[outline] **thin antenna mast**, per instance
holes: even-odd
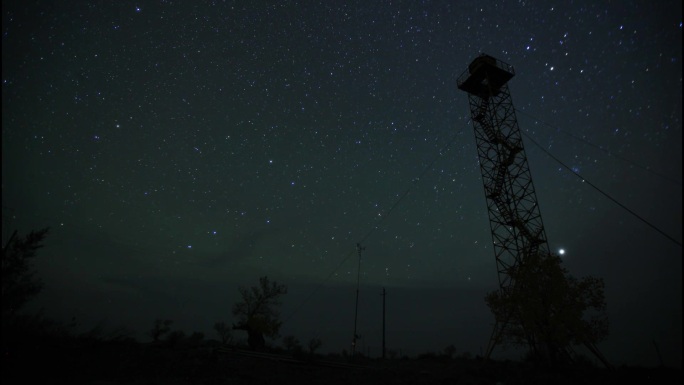
[[[382,316],[382,359],[385,359],[386,352],[385,337],[385,313],[386,307],[385,303],[386,295],[386,291],[384,287],[383,286],[382,297],[383,297],[382,308],[383,313]]]
[[[357,279],[356,298],[355,308],[354,325],[354,332],[351,351],[352,358],[355,355],[356,343],[359,337],[357,333],[358,306],[359,298],[360,273],[361,267],[361,254],[365,247],[362,247],[360,243],[357,243],[358,261]]]

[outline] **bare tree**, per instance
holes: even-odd
[[[296,337],[292,335],[288,335],[288,336],[283,337],[283,345],[286,350],[291,353],[298,352],[302,350],[302,348],[300,342]]]
[[[154,326],[148,333],[149,336],[152,337],[154,342],[158,342],[161,337],[166,334],[170,332],[170,327],[173,322],[172,320],[166,320],[156,319]]]
[[[219,336],[223,345],[225,345],[229,344],[232,340],[232,331],[231,329],[226,323],[222,322],[219,322],[215,323],[214,328]]]
[[[316,350],[320,348],[322,345],[322,341],[318,338],[313,338],[309,341],[308,346],[309,352],[312,356],[314,355]]]
[[[444,355],[448,357],[449,359],[453,358],[454,355],[456,351],[456,347],[452,344],[451,344],[444,348]]]
[[[260,349],[265,347],[264,335],[272,338],[276,338],[282,323],[279,318],[279,313],[277,309],[280,304],[280,297],[288,292],[285,285],[279,284],[274,281],[272,282],[265,276],[260,278],[258,286],[254,286],[250,288],[240,287],[239,290],[242,300],[234,305],[232,314],[238,318],[238,324],[233,326],[233,329],[244,330],[248,332],[248,343],[251,348],[256,349]]]

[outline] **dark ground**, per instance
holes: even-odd
[[[107,342],[83,340],[66,344],[54,340],[24,345],[18,349],[3,352],[2,367],[2,384],[48,383],[53,384],[131,385],[156,384],[176,385],[197,384],[331,384],[575,384],[682,384],[682,370],[659,368],[619,368],[613,371],[586,366],[553,370],[534,367],[530,364],[508,361],[504,362],[440,357],[385,360],[358,359],[354,361],[360,367],[335,367],[322,365],[322,361],[335,361],[341,364],[350,362],[339,357],[317,357],[313,360],[305,354],[302,360],[293,362],[269,358],[245,356],[235,351],[221,351],[205,343],[194,346],[143,345],[132,341],[111,341]],[[292,356],[281,355],[285,359]]]

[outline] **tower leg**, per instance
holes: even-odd
[[[490,337],[484,357],[485,360],[489,360],[490,357],[496,345],[498,345],[498,341],[500,341],[501,331],[502,333],[500,323],[496,321],[492,330],[492,333]]]

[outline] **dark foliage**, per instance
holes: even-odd
[[[313,356],[318,349],[322,346],[322,341],[318,338],[312,338],[309,342],[308,344],[309,354]]]
[[[446,355],[422,354],[421,359],[409,358],[390,360],[366,358],[357,362],[361,365],[353,368],[325,365],[324,362],[347,363],[347,359],[340,355],[323,357],[292,363],[285,360],[238,354],[203,339],[201,333],[194,333],[187,336],[182,332],[170,332],[161,343],[140,343],[118,332],[107,332],[100,324],[89,332],[78,335],[69,332],[69,327],[39,316],[22,316],[14,318],[18,322],[12,325],[14,349],[3,354],[2,367],[2,384],[44,383],[47,375],[49,383],[70,384],[104,384],[121,385],[148,384],[152,385],[171,384],[185,385],[198,384],[226,385],[231,384],[327,384],[331,385],[352,384],[490,384],[623,384],[627,383],[680,384],[682,379],[681,370],[665,368],[646,368],[624,367],[611,371],[588,365],[551,370],[524,362],[502,361],[459,358],[449,360]],[[172,339],[174,344],[165,343]]]
[[[232,329],[248,331],[248,343],[251,348],[256,349],[263,349],[265,345],[264,335],[272,338],[276,338],[282,323],[279,318],[278,306],[281,304],[280,297],[288,292],[285,285],[279,284],[274,281],[272,282],[265,276],[260,278],[259,285],[250,288],[240,287],[239,290],[242,298],[241,302],[236,303],[233,308],[233,315],[237,317],[238,323]]]
[[[283,345],[286,351],[292,354],[293,353],[300,352],[302,351],[302,347],[300,342],[295,336],[289,335],[282,338]]]
[[[214,330],[216,331],[219,336],[220,340],[223,345],[227,345],[231,343],[233,339],[232,332],[231,328],[224,322],[217,322],[214,326]]]
[[[41,283],[36,277],[31,265],[31,261],[36,255],[37,250],[43,247],[43,241],[49,231],[49,227],[40,230],[31,232],[23,238],[17,235],[17,231],[14,232],[2,251],[2,278],[1,282],[2,292],[2,314],[3,320],[14,315],[30,300],[39,293],[42,287]]]
[[[148,335],[153,338],[153,342],[158,342],[162,336],[170,332],[170,327],[174,321],[170,320],[166,320],[156,319],[154,325],[154,326],[148,333]]]
[[[545,361],[555,364],[569,357],[567,353],[571,345],[584,345],[591,349],[608,334],[608,324],[604,294],[604,284],[602,279],[587,277],[579,280],[571,276],[563,266],[559,256],[535,254],[526,257],[524,261],[509,269],[508,273],[514,283],[508,290],[491,292],[485,298],[498,323],[507,325],[498,342],[529,347],[531,356],[536,361]]]

